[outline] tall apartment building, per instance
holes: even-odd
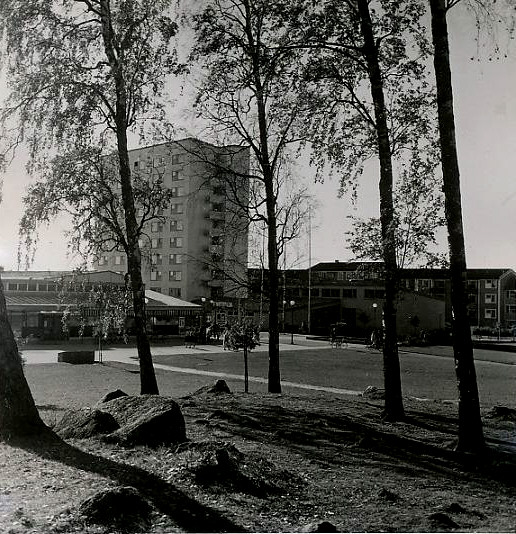
[[[142,272],[146,288],[168,295],[190,301],[211,300],[215,302],[246,296],[237,280],[245,280],[247,273],[248,239],[248,222],[240,208],[240,215],[234,205],[247,206],[249,192],[248,180],[249,164],[249,149],[234,145],[226,146],[216,146],[191,138],[132,150],[129,155],[133,174],[148,175],[150,181],[159,176],[164,187],[170,190],[172,197],[169,207],[160,214],[160,220],[155,220],[144,228],[140,245],[143,253]],[[102,252],[94,266],[95,269],[109,269],[119,272],[126,272],[127,259],[122,251]],[[143,216],[143,208],[137,206],[137,216]]]

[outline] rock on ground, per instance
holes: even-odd
[[[136,445],[158,446],[163,445],[176,444],[186,441],[186,433],[185,422],[180,407],[172,398],[155,395],[144,395],[140,396],[122,396],[104,403],[101,410],[111,414],[120,426],[120,428],[105,438],[109,441],[131,446]]]
[[[129,446],[142,445],[153,447],[163,445],[177,444],[186,441],[186,433],[185,422],[180,407],[172,398],[155,395],[131,396],[123,395],[108,401],[97,404],[95,408],[86,408],[67,412],[55,426],[53,430],[65,439],[76,438],[88,438],[96,436],[101,436],[107,441]]]
[[[136,489],[128,486],[120,486],[100,491],[88,498],[79,505],[79,513],[87,523],[91,523],[132,530],[149,527],[151,517],[153,510],[151,506],[139,493]]]
[[[82,439],[110,433],[118,429],[119,425],[112,415],[101,410],[88,408],[84,408],[79,410],[68,410],[52,429],[63,439],[76,438]]]

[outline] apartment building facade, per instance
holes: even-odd
[[[329,324],[339,321],[345,322],[351,330],[360,335],[380,325],[384,296],[384,272],[382,262],[345,262],[335,261],[319,263],[306,270],[288,270],[282,273],[285,327],[287,331],[293,326],[296,330],[303,324],[314,333],[324,333]],[[452,315],[450,273],[445,269],[423,269],[400,269],[400,289],[397,302],[397,322],[399,335],[412,335],[416,329],[428,331],[443,330],[451,325]],[[468,269],[467,276],[468,315],[472,329],[507,330],[516,324],[516,271],[508,269]],[[261,278],[260,270],[250,270],[251,285],[256,296]],[[266,296],[267,290],[266,283],[263,290]]]
[[[148,180],[161,179],[163,187],[169,189],[172,197],[170,205],[159,214],[160,218],[146,225],[139,244],[143,254],[142,274],[147,289],[170,296],[193,302],[210,301],[217,303],[228,303],[233,299],[245,297],[245,290],[235,280],[245,279],[247,272],[248,240],[247,220],[243,213],[248,200],[249,149],[238,146],[217,146],[190,138],[132,150],[129,154],[132,173],[147,176]],[[94,265],[95,269],[109,269],[125,273],[127,261],[122,251],[102,252]],[[143,208],[137,205],[137,216],[142,217]]]

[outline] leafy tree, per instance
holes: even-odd
[[[76,323],[79,328],[79,337],[83,336],[87,326],[93,327],[93,335],[98,338],[100,356],[102,352],[102,340],[115,333],[121,336],[126,336],[126,323],[130,308],[130,297],[126,284],[122,285],[100,280],[96,281],[92,280],[88,274],[79,270],[68,276],[64,276],[59,282],[59,293],[60,303],[64,307],[62,322],[63,332],[69,332],[71,323]]]
[[[397,259],[399,232],[393,192],[396,161],[402,167],[405,161],[425,147],[424,138],[432,130],[431,97],[425,77],[424,59],[429,52],[422,28],[423,5],[415,1],[396,3],[381,0],[370,2],[366,0],[346,1],[329,0],[315,6],[308,2],[303,14],[291,23],[299,35],[299,46],[310,49],[304,76],[308,93],[302,97],[311,99],[314,111],[310,123],[315,161],[322,170],[327,162],[342,173],[341,190],[345,194],[349,189],[356,195],[356,184],[364,169],[365,161],[377,157],[380,165],[380,248],[386,276],[384,365],[386,399],[384,416],[390,419],[403,418],[403,410],[396,333],[396,311],[395,300],[398,287]]]
[[[394,197],[397,267],[402,268],[409,266],[442,266],[448,264],[445,255],[436,251],[437,243],[437,230],[445,225],[443,210],[443,196],[437,179],[434,174],[434,163],[438,159],[433,157],[423,162],[424,155],[417,151],[412,155],[410,168],[401,170],[401,181],[396,184],[394,190]],[[347,245],[357,259],[382,260],[382,245],[380,218],[365,219],[351,216],[352,228],[347,234]]]
[[[244,367],[244,389],[247,394],[249,390],[248,356],[248,353],[252,350],[259,344],[259,328],[246,319],[242,319],[231,324],[226,331],[224,335],[224,342],[229,350],[236,350],[243,349]]]
[[[201,64],[206,74],[199,93],[196,104],[200,114],[209,120],[214,132],[241,145],[250,147],[252,155],[251,171],[249,176],[250,198],[246,211],[264,223],[267,229],[267,256],[270,293],[269,314],[269,358],[268,391],[276,393],[281,391],[279,356],[279,277],[278,262],[282,252],[282,231],[288,229],[287,220],[296,221],[278,205],[284,171],[286,148],[296,140],[294,125],[301,120],[303,105],[291,96],[296,91],[292,86],[298,66],[292,57],[295,52],[284,45],[288,40],[288,33],[282,25],[283,12],[290,9],[290,2],[282,0],[271,2],[264,0],[210,0],[195,17],[196,43],[193,55]],[[296,208],[292,203],[286,210]]]
[[[2,116],[5,135],[11,148],[24,140],[30,148],[30,170],[39,173],[47,164],[48,153],[53,147],[62,154],[86,147],[101,147],[108,151],[112,146],[117,157],[126,239],[126,249],[133,301],[142,393],[157,394],[158,390],[146,328],[144,287],[141,272],[141,251],[138,243],[139,224],[136,218],[134,188],[128,154],[128,136],[132,133],[145,134],[150,121],[164,121],[166,117],[164,90],[167,77],[178,69],[171,40],[176,32],[176,25],[169,16],[171,2],[167,0],[148,2],[136,0],[6,0],[0,4],[0,28],[5,38],[5,67],[10,90]],[[16,130],[8,130],[12,120],[18,120]]]
[[[450,263],[453,343],[459,398],[459,423],[458,450],[478,450],[483,448],[485,444],[483,433],[470,327],[468,319],[466,285],[467,279],[460,185],[460,177],[455,132],[455,127],[447,19],[447,12],[458,0],[430,0],[432,34],[434,47],[434,67],[436,79],[440,142],[442,157],[443,185],[448,236]]]
[[[67,232],[71,248],[86,259],[100,255],[107,251],[119,250],[128,254],[129,248],[122,202],[120,176],[116,158],[112,155],[103,156],[101,148],[83,147],[77,147],[52,158],[42,171],[41,177],[30,185],[24,199],[24,213],[20,222],[20,236],[29,254],[28,262],[36,248],[39,228],[43,225],[48,225],[59,215],[65,213],[70,216],[70,228]],[[140,171],[133,171],[132,176],[133,196],[140,215],[137,219],[138,226],[136,230],[139,242],[150,238],[146,232],[152,222],[166,222],[162,212],[169,206],[172,196],[171,190],[163,186],[163,177],[157,174],[150,177]],[[150,256],[143,246],[141,251],[149,262]]]
[[[41,433],[46,427],[40,417],[30,390],[23,372],[22,361],[18,349],[8,318],[2,283],[0,279],[0,417],[0,439],[7,440],[22,436]]]

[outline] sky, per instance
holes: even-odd
[[[516,268],[516,45],[509,50],[508,57],[489,61],[485,54],[479,53],[472,26],[459,11],[450,13],[450,42],[456,123],[462,194],[464,226],[468,267],[493,267]],[[308,249],[308,238],[305,234],[288,252],[288,265],[306,268],[310,256],[312,265],[318,262],[354,259],[346,248],[345,232],[348,228],[347,216],[351,215],[366,216],[378,216],[378,168],[375,162],[369,162],[359,190],[358,201],[354,206],[347,198],[337,198],[338,182],[330,179],[322,183],[312,183],[313,172],[306,163],[307,159],[301,159],[301,172],[318,205],[313,218],[310,255]],[[22,212],[22,196],[31,179],[24,170],[24,155],[21,151],[3,177],[3,201],[0,205],[0,265],[7,269],[16,269],[18,264],[18,225]],[[41,270],[69,269],[78,264],[80,259],[69,256],[63,231],[66,227],[66,221],[62,219],[41,232],[38,249],[31,268]],[[0,81],[0,101],[8,91]],[[443,233],[442,249],[447,249],[446,239]]]

